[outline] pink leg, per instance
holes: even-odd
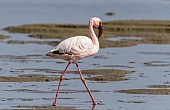
[[[63,79],[64,79],[64,75],[67,69],[70,64],[70,62],[69,62],[66,67],[62,74],[61,73],[60,81],[58,86],[58,90],[57,90],[55,99],[54,100],[53,106],[57,106],[58,92],[59,94],[61,84]]]
[[[92,110],[95,110],[96,105],[93,105]]]
[[[95,105],[97,104],[93,97],[91,92],[86,83],[86,81],[83,77],[80,69],[78,65],[78,63],[76,63],[77,68],[80,75],[80,77],[86,88],[92,100],[94,106]]]

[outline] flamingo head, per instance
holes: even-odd
[[[94,27],[98,28],[99,32],[98,30],[98,37],[100,37],[102,35],[103,31],[102,21],[98,18],[96,17],[92,17],[90,21],[91,22],[92,22]]]

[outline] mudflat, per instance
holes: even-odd
[[[122,21],[113,21],[103,22],[104,29],[104,33],[102,37],[98,40],[100,40],[100,46],[101,48],[114,47],[122,47],[133,46],[139,44],[145,44],[149,43],[156,44],[165,44],[170,43],[170,37],[169,39],[170,33],[170,21],[147,20],[146,20],[126,20]],[[88,27],[87,25],[67,24],[29,24],[27,25],[15,26],[4,28],[4,30],[5,30],[12,33],[21,33],[30,34],[27,36],[31,37],[44,39],[51,38],[60,39],[62,40],[69,37],[81,35],[85,36],[89,36],[88,31]],[[127,40],[115,41],[107,40],[107,38],[114,38],[117,37],[139,37],[143,39],[131,39]],[[53,43],[48,43],[51,45],[56,45],[57,42]]]
[[[121,47],[125,47],[134,46],[140,44],[170,44],[170,21],[144,20],[125,20],[123,21],[115,21],[103,22],[104,30],[104,34],[100,39],[99,37],[100,43],[100,48]],[[40,44],[46,44],[54,46],[58,44],[62,40],[72,36],[81,35],[89,36],[88,33],[87,25],[67,24],[27,24],[29,25],[14,26],[5,28],[3,29],[11,33],[28,34],[28,37],[44,39],[60,39],[57,41],[30,41],[10,40],[6,43],[13,44],[27,44],[31,43]],[[128,74],[133,74],[134,71],[120,70],[116,69],[112,69],[113,65],[109,66],[105,65],[103,66],[107,68],[109,67],[111,69],[99,69],[101,68],[96,69],[82,70],[83,75],[85,75],[87,80],[89,80],[98,84],[102,82],[124,81],[129,80],[126,76]],[[52,83],[54,81],[58,81],[59,77],[54,75],[50,76],[49,75],[35,74],[20,74],[18,70],[10,73],[18,73],[13,76],[0,76],[0,82],[48,82]],[[165,84],[163,85],[151,85],[144,88],[119,90],[115,92],[127,94],[138,94],[161,95],[170,95],[169,85]],[[74,107],[61,107],[57,108],[50,106],[24,106],[16,106],[13,108],[22,109],[49,109],[70,110],[74,110]],[[169,62],[161,61],[147,61],[142,64],[147,67],[152,66],[160,67],[169,66]],[[27,93],[54,93],[54,91],[45,91],[29,89],[15,89],[13,90],[3,90],[9,92],[11,91]],[[166,52],[162,53],[142,52],[138,54],[161,55],[170,55]],[[118,100],[118,102],[129,103],[145,103],[145,101],[137,100],[128,101]],[[27,63],[25,62],[31,60],[31,56],[30,59],[25,59],[26,55],[21,57],[17,56],[12,59],[22,60],[26,61],[21,63]],[[74,93],[85,92],[83,91],[74,90],[71,90],[64,92],[66,94],[71,92]],[[47,73],[54,72],[53,70],[46,70],[41,69],[40,71],[44,73],[49,72]],[[67,71],[67,73],[72,74],[77,74],[77,71]],[[133,65],[139,62],[132,61],[127,63]],[[37,99],[20,99],[23,100],[28,100],[26,101],[35,100],[39,100]],[[141,73],[139,77],[142,78],[146,78],[142,75],[145,73]],[[91,90],[95,93],[103,91],[96,90]],[[93,58],[96,59],[101,59],[99,55]],[[28,69],[22,69],[23,73]],[[74,78],[66,79],[67,80],[74,80]],[[63,71],[56,71],[55,72],[60,73]],[[2,38],[7,38],[9,37],[4,37],[2,34]],[[0,100],[9,100],[3,98]],[[2,56],[2,60],[5,57],[7,56]],[[40,60],[36,62],[44,62]],[[126,67],[131,68],[129,65]],[[121,64],[120,67],[124,67]],[[52,101],[49,98],[48,101]],[[39,56],[33,56],[36,57],[41,57]],[[165,75],[168,77],[169,74]],[[34,70],[35,69],[29,69]],[[107,55],[106,58],[107,60]]]

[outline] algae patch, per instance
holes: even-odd
[[[67,107],[57,106],[57,107],[50,105],[52,106],[14,106],[14,108],[19,109],[30,109],[43,110],[79,110],[72,107]]]
[[[125,78],[125,75],[132,72],[128,71],[122,70],[106,69],[97,69],[95,70],[83,70],[82,73],[89,76],[89,78],[87,79],[94,81],[118,81],[127,80],[127,78]]]
[[[86,79],[93,81],[118,81],[127,80],[127,78],[125,78],[125,75],[132,72],[123,70],[105,69],[95,69],[93,70],[82,70],[83,75],[86,75],[87,77]],[[12,76],[0,76],[0,82],[46,82],[59,80],[59,78],[55,76],[50,76],[49,78],[49,76],[34,74],[24,74],[26,75]],[[67,73],[77,74],[77,71],[67,71]],[[51,70],[41,70],[44,71],[48,72]],[[74,78],[69,79],[72,80],[74,80]],[[23,69],[22,72],[25,70],[27,69]],[[17,71],[11,71],[14,72],[19,72]],[[51,72],[53,72],[52,70]]]
[[[134,94],[143,94],[156,95],[170,95],[170,89],[131,89],[127,90],[123,90],[117,91],[121,93]]]
[[[136,89],[122,90],[117,91],[121,93],[134,94],[141,94],[156,95],[170,95],[170,88],[169,90],[170,86],[170,85],[149,85],[151,86],[147,86],[150,88],[142,89]]]
[[[9,36],[1,35],[0,33],[0,40],[6,39],[10,37]]]
[[[32,74],[34,75],[21,75],[17,77],[13,76],[0,76],[0,82],[46,82],[58,80],[60,78],[53,77],[49,77],[42,75]]]
[[[103,22],[104,32],[104,33],[100,39],[100,46],[101,48],[112,47],[123,47],[132,46],[143,43],[161,44],[165,44],[170,43],[170,21],[142,20],[125,20],[123,21],[115,21]],[[63,40],[69,37],[82,35],[85,36],[89,36],[88,30],[88,26],[87,25],[69,24],[32,24],[28,25],[15,26],[4,28],[6,31],[14,33],[24,33],[29,34],[29,37],[43,38],[43,39],[47,38],[51,38],[55,39],[55,38]],[[142,39],[134,40],[135,39],[120,41],[111,41],[106,39],[108,38],[112,38],[114,37],[142,37]],[[48,43],[51,45],[55,45],[57,44],[52,44]]]

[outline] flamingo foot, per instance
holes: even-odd
[[[52,107],[53,106],[57,106],[57,104],[53,103]]]

